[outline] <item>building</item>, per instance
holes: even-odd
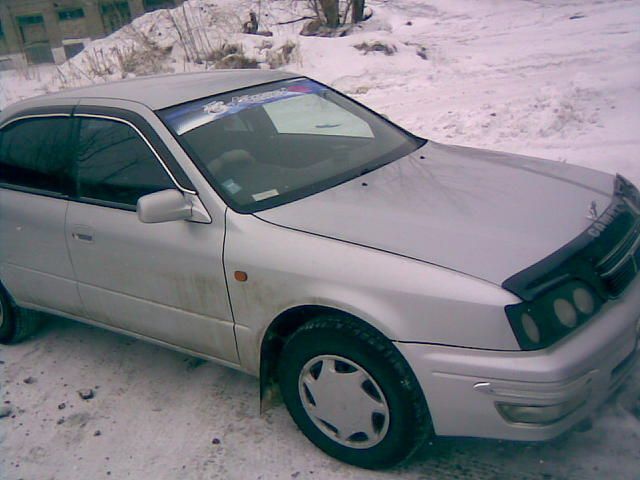
[[[162,8],[171,8],[181,3],[185,0],[0,0],[0,68],[11,68],[26,64],[61,63],[79,53],[91,40],[106,36],[146,12]]]

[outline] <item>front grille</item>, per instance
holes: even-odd
[[[599,262],[598,267],[599,271],[604,272],[608,272],[614,269],[624,258],[629,252],[633,250],[635,245],[638,241],[640,233],[640,225],[636,225],[634,229],[632,229],[622,242],[615,247],[609,255]]]
[[[637,274],[640,268],[640,224],[636,222],[627,235],[614,248],[605,258],[598,263],[596,269],[609,293],[613,297],[617,297],[621,295]]]
[[[619,268],[609,276],[602,278],[609,292],[616,297],[620,295],[633,280],[637,272],[636,267],[632,259],[629,259]]]

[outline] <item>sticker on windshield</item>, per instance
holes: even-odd
[[[255,202],[256,201],[260,201],[280,195],[277,189],[272,189],[267,191],[251,195]]]
[[[265,103],[270,100],[282,98],[289,96],[292,94],[298,94],[298,92],[290,92],[287,88],[282,88],[278,89],[278,90],[249,95],[234,96],[229,104],[234,106],[243,104],[247,105],[260,104]]]
[[[220,101],[215,101],[204,105],[203,112],[209,116],[208,120],[210,121],[224,117],[228,115],[236,113],[244,109],[253,107],[279,99],[300,95],[301,93],[296,91],[290,92],[284,87],[277,90],[264,92],[256,94],[251,94],[235,96],[227,103]]]
[[[237,193],[242,190],[242,187],[236,183],[233,179],[229,179],[222,183],[222,185],[231,195],[235,195]]]
[[[215,101],[205,105],[203,109],[205,113],[212,115],[217,115],[225,112],[229,109],[223,102],[219,101]]]
[[[306,79],[292,81],[275,89],[262,92],[228,96],[224,100],[208,98],[177,107],[166,112],[163,117],[174,129],[178,135],[182,135],[204,125],[245,110],[285,99],[327,91],[326,87]]]

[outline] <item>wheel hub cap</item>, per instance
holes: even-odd
[[[301,372],[298,383],[300,399],[305,410],[315,425],[326,435],[340,444],[353,448],[369,448],[379,443],[386,435],[389,424],[389,409],[383,392],[375,381],[364,368],[346,358],[330,355],[316,356],[306,363]]]

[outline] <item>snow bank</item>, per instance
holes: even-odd
[[[261,68],[279,67],[306,74],[336,87],[387,115],[408,129],[434,140],[529,154],[622,173],[640,184],[640,166],[634,158],[638,151],[640,123],[640,5],[627,1],[533,2],[518,0],[486,3],[469,0],[433,0],[427,3],[419,0],[368,0],[374,16],[342,38],[299,37],[303,22],[286,23],[308,14],[299,2],[277,1],[237,0],[191,0],[176,9],[151,12],[135,20],[132,25],[95,42],[65,65],[17,72],[1,72],[0,106],[33,95],[71,87],[153,73],[201,71],[217,67],[223,47],[233,49]],[[251,10],[260,16],[260,29],[273,32],[273,37],[240,34]],[[386,45],[393,54],[360,51],[353,46],[364,43]],[[278,55],[285,44],[291,53],[282,67]]]

